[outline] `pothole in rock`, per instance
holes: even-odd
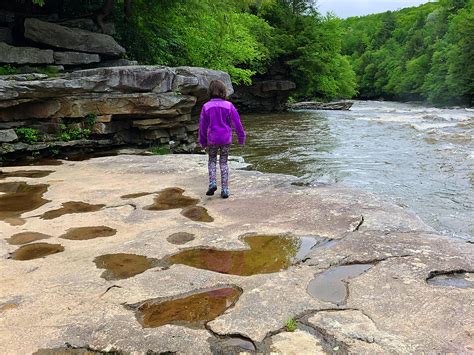
[[[55,171],[47,170],[23,170],[25,171],[20,171],[4,172],[0,171],[0,179],[3,179],[11,177],[15,177],[36,178],[40,178],[45,177],[49,175]]]
[[[312,237],[295,237],[276,235],[258,235],[254,236],[247,236],[242,239],[251,248],[246,250],[221,250],[203,247],[187,249],[165,258],[162,263],[170,265],[180,264],[225,274],[248,276],[256,274],[272,273],[281,271],[288,268],[291,265],[303,259],[320,240]]]
[[[22,261],[35,259],[58,253],[64,251],[64,247],[59,244],[37,243],[32,244],[24,245],[12,253],[11,258],[15,260],[22,260]]]
[[[438,286],[448,286],[466,289],[469,288],[474,288],[474,272],[470,272],[462,270],[457,271],[445,272],[432,272],[426,280],[428,284]]]
[[[195,239],[195,238],[194,234],[183,232],[177,232],[179,233],[170,234],[172,235],[168,236],[167,241],[172,244],[178,245],[182,245],[187,243]]]
[[[23,233],[18,233],[11,236],[11,237],[6,239],[7,242],[11,245],[21,245],[30,243],[35,241],[52,238],[50,237],[52,236],[36,232],[21,232]]]
[[[191,207],[184,208],[181,212],[182,215],[194,221],[203,222],[213,222],[214,218],[209,215],[206,208],[205,208],[201,206],[189,206]]]
[[[350,265],[340,266],[329,269],[318,275],[310,282],[307,288],[307,292],[313,297],[322,301],[329,302],[340,305],[345,303],[348,295],[348,289],[347,280],[354,278],[369,270],[374,265],[370,264],[354,264]]]
[[[95,212],[101,210],[106,205],[102,204],[91,204],[83,202],[77,201],[72,201],[68,202],[62,203],[62,207],[58,209],[45,212],[40,218],[42,219],[49,220],[57,218],[67,214],[84,213]]]
[[[119,351],[98,351],[87,348],[83,348],[63,347],[65,348],[42,349],[37,350],[33,355],[103,355],[107,354],[116,355],[121,355],[126,353]]]
[[[5,304],[0,304],[0,312],[8,311],[9,310],[16,309],[18,306],[18,304],[14,303],[3,303]]]
[[[224,287],[203,291],[199,291],[189,294],[166,300],[148,300],[136,305],[128,305],[127,308],[136,310],[136,317],[140,324],[145,328],[152,328],[162,326],[166,324],[183,325],[193,327],[202,327],[208,322],[216,318],[237,302],[243,291],[236,287]]]
[[[168,188],[163,190],[156,196],[152,205],[144,207],[145,210],[155,211],[159,211],[173,209],[182,208],[190,206],[195,205],[199,202],[199,199],[191,198],[182,194],[186,191],[180,188],[175,187],[173,188]]]
[[[0,184],[0,192],[4,193],[0,195],[0,219],[8,223],[15,225],[21,225],[23,220],[19,217],[24,213],[32,211],[51,201],[43,199],[43,195],[47,190],[49,186],[45,184],[31,185],[25,182],[8,182]]]
[[[248,339],[241,336],[229,336],[227,337],[211,338],[207,340],[210,344],[212,354],[238,354],[250,352],[254,352],[257,350],[253,342]]]
[[[122,199],[133,199],[142,197],[154,194],[154,192],[139,192],[141,193],[136,193],[124,195],[121,196]]]
[[[74,228],[68,229],[66,233],[59,237],[63,239],[74,240],[87,240],[97,238],[107,237],[114,236],[117,231],[112,228],[104,226],[96,226],[92,227],[84,227]]]
[[[108,254],[96,257],[94,261],[97,267],[106,270],[102,273],[101,277],[107,280],[116,280],[129,278],[139,274],[155,266],[156,266],[156,260],[141,255],[121,253],[116,254]]]

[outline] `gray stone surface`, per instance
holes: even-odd
[[[47,50],[39,49],[31,47],[18,47],[9,45],[3,42],[0,42],[0,63],[15,64],[50,64],[54,63],[53,52],[52,50]]]
[[[0,42],[3,42],[9,44],[13,44],[13,39],[11,31],[9,28],[0,27]]]
[[[35,42],[45,44],[53,47],[83,52],[95,53],[113,56],[120,56],[125,53],[125,49],[118,44],[111,36],[104,34],[87,31],[79,29],[74,29],[52,23],[47,22],[32,18],[27,18],[24,23],[25,29],[25,37]]]
[[[235,306],[207,324],[208,329],[220,335],[241,335],[260,345],[259,351],[269,352],[272,343],[274,351],[285,354],[306,349],[345,353],[473,353],[473,302],[474,289],[427,284],[426,280],[434,271],[474,270],[474,246],[466,242],[437,235],[413,215],[372,195],[340,186],[298,187],[293,185],[295,177],[237,170],[245,166],[239,159],[231,159],[231,198],[205,197],[208,179],[206,157],[191,155],[143,156],[120,155],[79,162],[65,162],[60,166],[35,167],[35,169],[56,170],[45,178],[8,178],[4,181],[24,181],[50,184],[44,198],[51,201],[36,210],[23,214],[24,224],[19,226],[0,221],[0,306],[14,302],[17,306],[0,309],[0,342],[4,353],[31,353],[39,349],[62,347],[66,344],[100,350],[120,350],[130,352],[147,352],[209,353],[212,333],[205,329],[194,329],[183,326],[167,325],[157,328],[142,328],[134,313],[123,306],[154,298],[171,297],[197,290],[229,285],[239,286],[244,291]],[[250,233],[326,236],[334,241],[315,247],[302,262],[280,272],[249,276],[227,275],[180,265],[164,269],[158,266],[128,279],[109,281],[101,278],[102,269],[97,269],[93,261],[96,256],[113,253],[132,253],[158,259],[187,248],[200,246],[239,250],[246,248],[240,237]],[[305,289],[315,276],[332,266],[369,263],[374,265],[370,270],[347,281],[349,293],[346,305],[338,306],[312,298]],[[151,205],[154,194],[128,200],[121,199],[122,195],[158,191],[168,187],[182,187],[186,196],[197,198],[215,220],[211,223],[193,222],[182,216],[179,210],[147,211],[142,208]],[[4,240],[21,231],[32,231],[52,235],[48,242],[62,244],[66,251],[41,259],[18,261],[7,258],[16,248]],[[65,215],[53,220],[42,220],[36,216],[59,207],[67,200],[106,204],[106,208],[93,213]],[[58,238],[68,229],[103,224],[118,231],[114,237],[77,241]],[[179,232],[193,233],[196,238],[183,246],[167,243],[168,236]],[[289,319],[295,319],[308,328],[294,333],[279,333]],[[31,170],[30,167],[1,168],[6,171]]]
[[[178,67],[173,69],[176,75],[173,82],[173,90],[181,92],[184,94],[191,94],[197,97],[198,101],[203,100],[207,97],[209,85],[212,80],[220,80],[227,86],[227,95],[230,96],[234,93],[230,77],[227,73],[221,71],[204,68],[188,67]]]
[[[9,129],[5,130],[0,130],[0,143],[8,143],[16,141],[18,138],[16,132],[12,129]]]
[[[56,64],[65,65],[83,65],[92,63],[96,63],[100,61],[100,58],[98,54],[92,54],[77,52],[54,52],[54,60]]]

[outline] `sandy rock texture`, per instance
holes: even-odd
[[[230,185],[232,196],[227,200],[205,196],[207,185],[207,161],[205,156],[192,155],[141,156],[120,155],[77,162],[64,162],[59,166],[5,167],[0,178],[0,210],[12,208],[5,196],[12,192],[5,184],[22,181],[30,185],[43,184],[48,186],[42,197],[48,201],[36,209],[22,213],[19,217],[0,220],[0,339],[3,354],[32,353],[41,349],[79,348],[100,351],[119,351],[124,353],[171,352],[186,354],[249,351],[291,353],[469,353],[474,351],[474,283],[474,247],[472,243],[440,236],[409,211],[386,203],[374,196],[342,186],[303,187],[296,184],[298,178],[243,170],[245,163],[235,158],[231,160]],[[238,251],[250,248],[241,238],[250,235],[275,235],[288,238],[313,237],[317,242],[289,267],[278,272],[241,276],[215,272],[185,265],[164,263],[168,256],[196,247]],[[219,316],[203,325],[176,324],[145,328],[140,323],[137,308],[146,301],[160,302],[225,287],[234,287],[242,291],[239,299]],[[128,278],[106,279],[100,276],[105,272],[95,261],[97,257],[118,253],[142,255],[150,267]],[[168,188],[182,188],[183,200],[205,208],[214,222],[194,221],[181,215],[182,208],[159,210],[143,209],[154,204],[159,192]],[[21,246],[8,243],[14,235],[26,232],[41,233],[50,237],[32,243],[60,244],[65,251],[30,260],[15,260],[10,257]],[[308,285],[319,276],[325,276],[327,290],[342,282],[343,302],[308,293]],[[100,226],[114,229],[116,234],[82,240],[60,238],[71,228]],[[335,281],[331,275],[337,267],[366,264],[365,271]],[[81,202],[82,210],[49,219],[47,212],[71,206],[70,202]],[[193,234],[182,244],[171,243],[167,238],[176,233]],[[53,170],[49,175],[25,173],[14,175],[19,170]],[[293,334],[285,326],[292,318],[299,327]],[[86,212],[90,205],[99,206],[92,212]],[[171,194],[179,195],[181,190],[175,189]]]

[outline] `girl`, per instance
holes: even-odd
[[[221,155],[219,160],[222,185],[221,198],[229,198],[228,179],[228,168],[227,164],[229,151],[230,146],[232,142],[232,129],[233,127],[237,135],[239,144],[244,145],[246,136],[242,126],[238,112],[232,103],[226,100],[227,94],[225,84],[219,80],[215,80],[210,83],[209,89],[209,93],[211,100],[203,106],[200,117],[199,142],[202,147],[207,149],[209,156],[208,168],[209,170],[209,187],[206,195],[211,196],[217,189],[216,170],[217,158],[217,154]]]

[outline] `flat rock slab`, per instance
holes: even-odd
[[[295,177],[240,170],[246,166],[237,159],[231,159],[231,198],[205,197],[208,182],[206,156],[182,155],[150,156],[120,155],[78,162],[64,161],[62,165],[34,168],[55,171],[38,178],[14,176],[6,177],[2,182],[24,181],[33,184],[49,185],[43,196],[48,202],[20,216],[25,224],[13,225],[0,221],[0,341],[4,353],[32,353],[40,349],[60,349],[69,344],[74,347],[100,351],[210,353],[221,343],[254,344],[258,351],[286,353],[352,352],[376,353],[473,352],[474,289],[458,287],[456,283],[432,284],[426,280],[441,273],[447,278],[460,272],[471,273],[474,269],[474,248],[472,244],[438,235],[417,217],[399,207],[388,204],[374,196],[342,186],[294,187]],[[158,262],[184,249],[201,247],[225,250],[243,250],[248,248],[241,237],[255,235],[313,236],[327,242],[317,244],[302,260],[279,272],[249,276],[228,275],[178,264],[169,266]],[[153,328],[143,328],[133,310],[124,306],[157,299],[170,299],[205,290],[235,287],[243,291],[236,304],[202,328],[171,324]],[[366,271],[347,280],[348,298],[340,305],[314,298],[306,289],[316,276],[335,266],[371,264]],[[181,208],[151,212],[143,208],[152,204],[158,192],[171,187],[183,189],[184,195],[198,200],[197,205],[205,208],[215,221],[206,223],[193,221],[180,214]],[[121,253],[137,255],[150,260],[149,268],[125,279],[109,280],[101,277],[104,270],[97,267],[94,261],[98,256]],[[47,234],[47,243],[61,245],[65,251],[32,260],[15,260],[8,258],[20,246],[8,244],[7,239],[16,234],[27,232]],[[116,235],[83,240],[60,239],[71,228],[84,228],[102,226],[116,230]],[[41,215],[59,208],[70,201],[106,206],[94,212],[68,213],[51,220],[40,219]],[[167,239],[176,232],[194,236],[184,245],[170,243]],[[290,318],[296,320],[300,329],[293,333],[285,332],[284,328]],[[6,173],[30,168],[1,168]],[[230,335],[228,343],[221,340]]]
[[[0,42],[0,63],[28,64],[54,64],[53,50],[45,49],[41,49],[30,47],[22,47],[12,46],[2,42]]]
[[[95,53],[113,56],[120,56],[125,53],[125,49],[118,44],[111,36],[105,34],[97,33],[79,29],[74,29],[56,24],[47,22],[32,18],[27,18],[24,23],[25,29],[25,37],[35,42],[45,44],[53,47],[73,50],[82,52]]]
[[[92,54],[77,52],[55,52],[53,56],[56,64],[65,65],[81,65],[100,62],[100,56],[97,54]]]

